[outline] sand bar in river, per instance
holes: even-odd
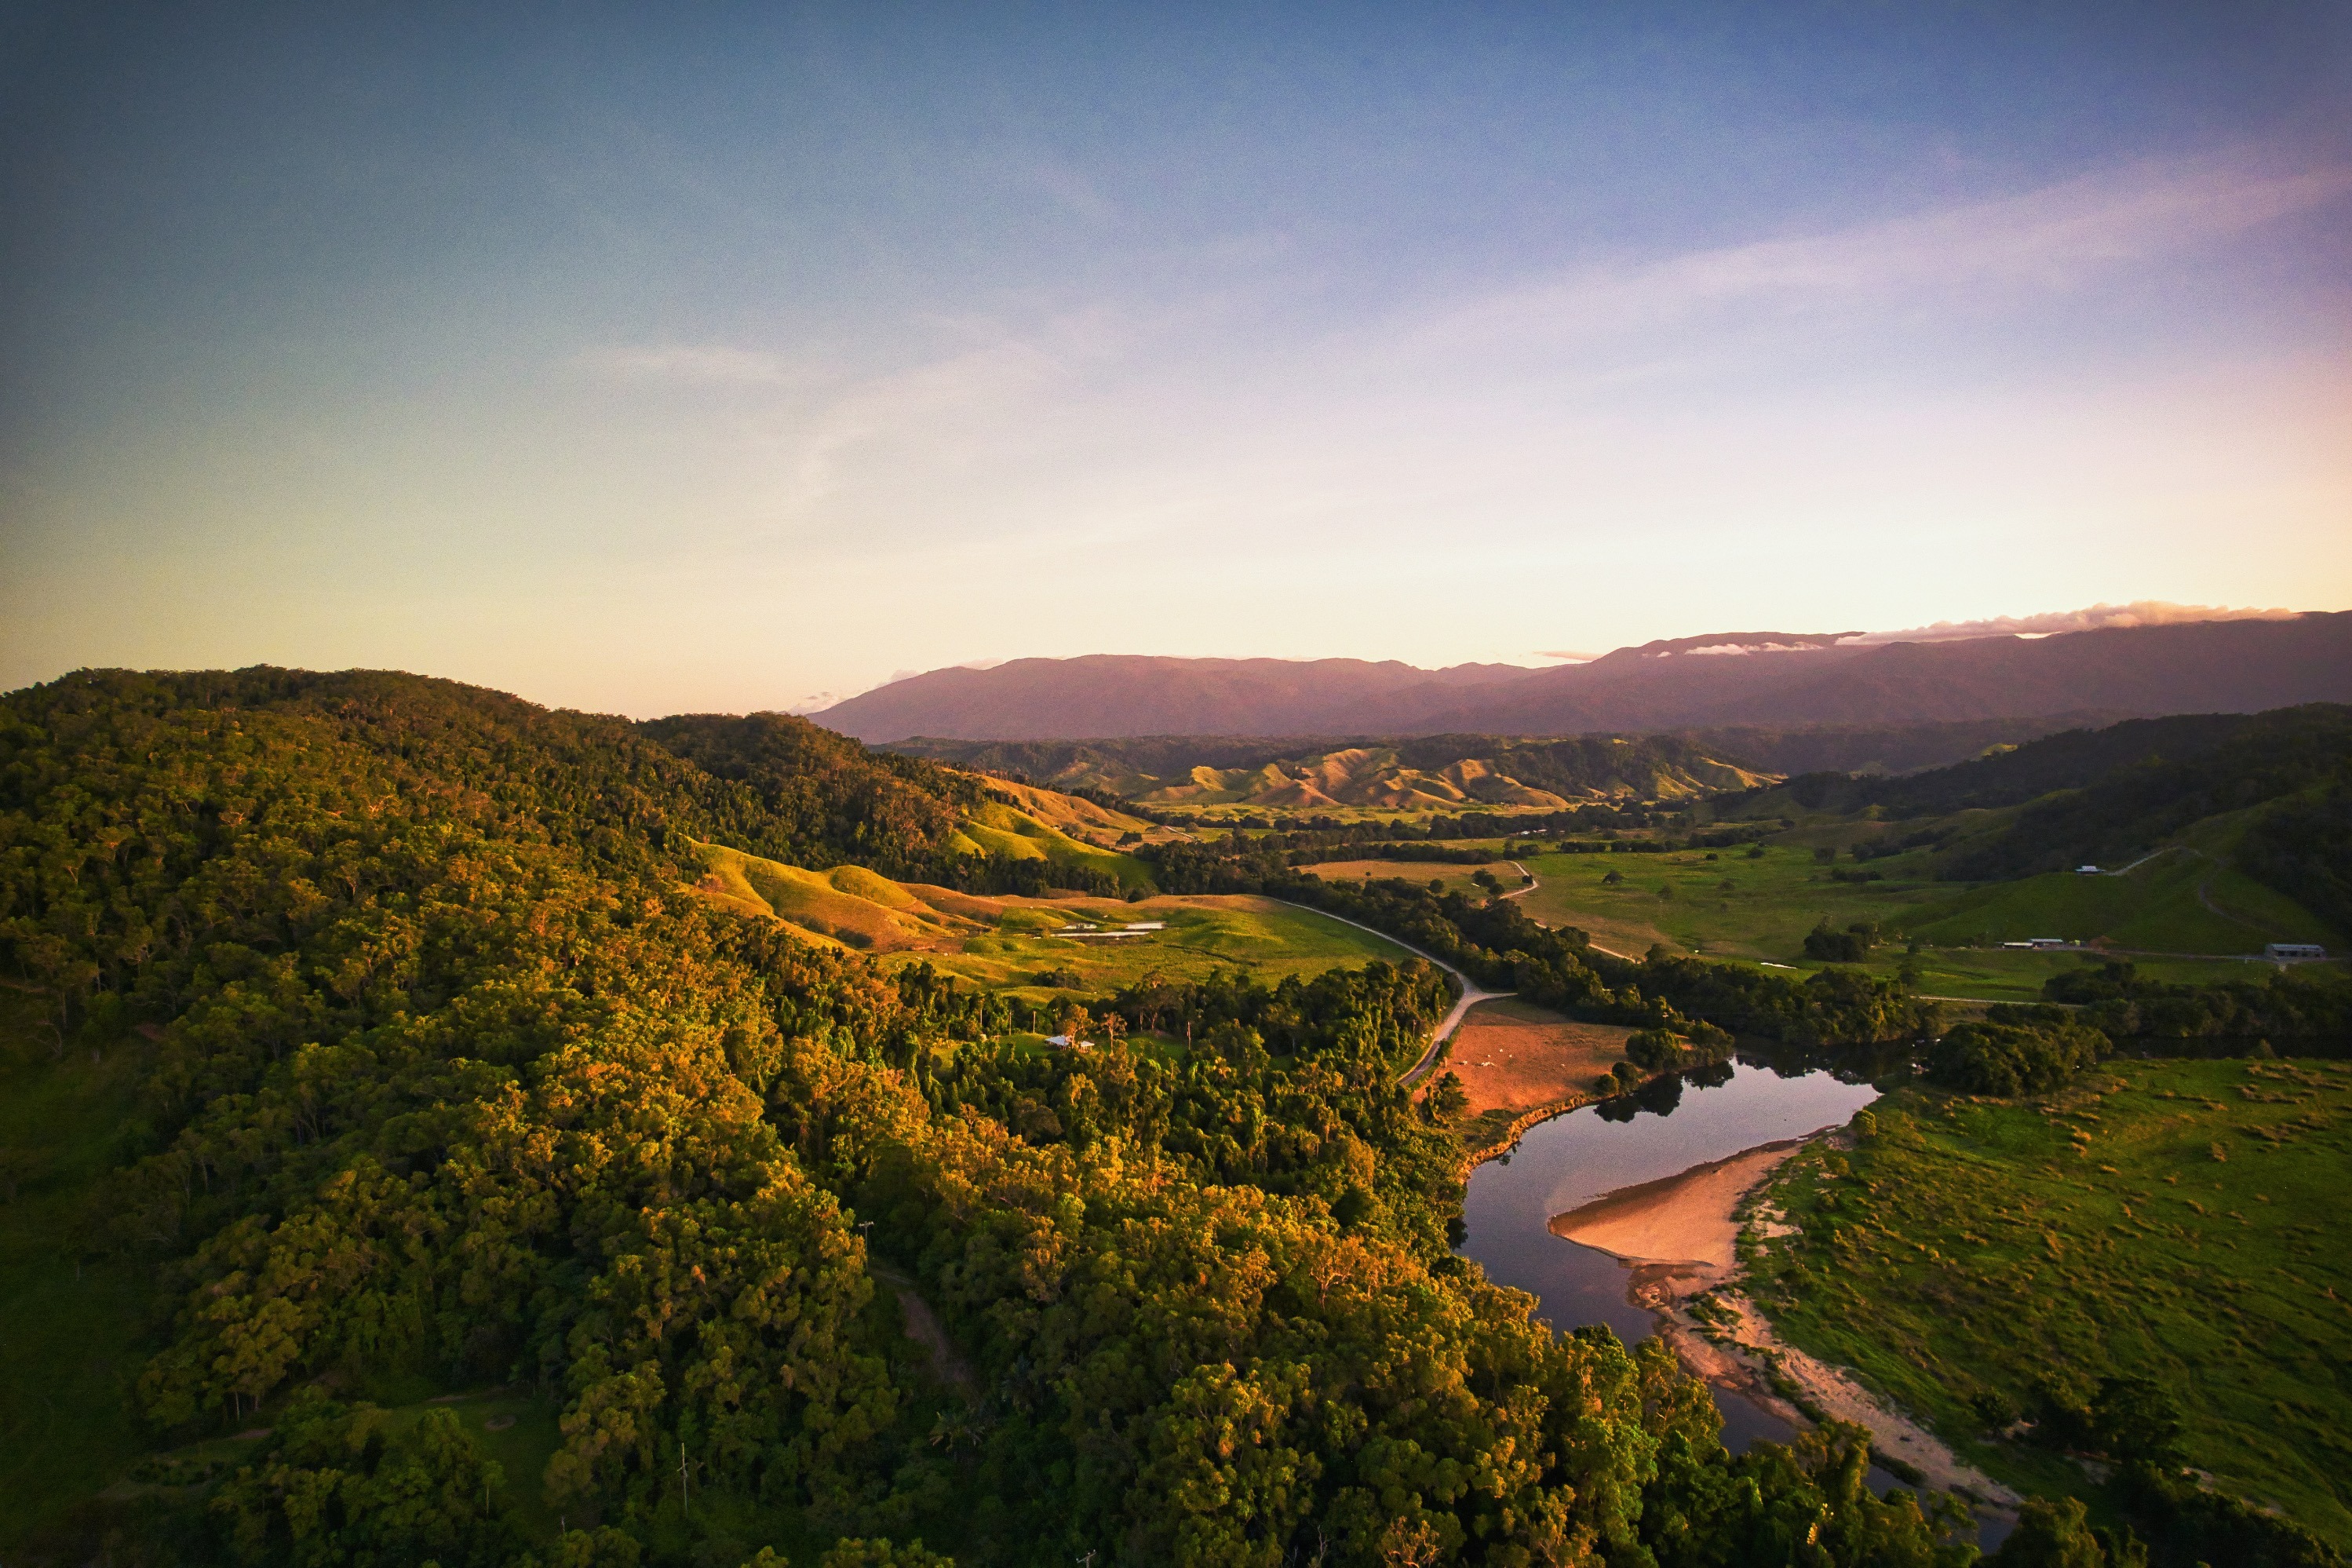
[[[1735,1212],[1740,1199],[1800,1147],[1801,1140],[1785,1140],[1692,1168],[1678,1174],[1606,1194],[1549,1221],[1550,1231],[1561,1237],[1636,1263],[1698,1263],[1727,1271],[1735,1264],[1740,1223]]]

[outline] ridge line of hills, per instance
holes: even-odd
[[[874,744],[919,737],[961,741],[1075,741],[1181,735],[1245,737],[1643,732],[1753,725],[1911,724],[2096,712],[2136,717],[2200,711],[2257,711],[2305,702],[2352,700],[2352,612],[2309,612],[2290,619],[2216,621],[2095,629],[2033,638],[2010,637],[1853,645],[1828,640],[1842,634],[1741,633],[1675,639],[1549,669],[1473,664],[1430,671],[1393,661],[1189,658],[1118,655],[1018,659],[983,670],[960,667],[908,677],[809,715],[822,725]]]

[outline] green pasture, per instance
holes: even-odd
[[[2317,942],[2341,952],[2345,940],[2286,898],[2201,854],[2186,850],[2168,854],[2123,877],[2056,873],[2004,883],[1969,885],[1930,880],[1916,853],[1867,862],[1817,862],[1810,847],[1774,842],[1755,858],[1746,848],[1662,854],[1542,855],[1524,862],[1541,882],[1521,903],[1532,919],[1586,930],[1603,947],[1637,956],[1656,942],[1706,956],[1801,965],[1802,939],[1822,920],[1839,929],[1874,920],[1896,942],[1874,952],[1872,967],[1894,972],[1905,940],[1919,940],[1925,990],[1972,984],[2002,989],[1952,993],[2002,997],[2029,994],[2074,956],[2002,953],[1997,943],[2048,935],[2081,942],[2099,937],[2116,948],[2191,955],[2257,953],[2270,941]],[[2197,964],[2171,980],[2239,978],[2243,964]],[[1831,870],[1880,872],[1878,881],[1834,881]]]
[[[2182,1458],[2238,1495],[2277,1508],[2343,1547],[2352,1541],[2352,1254],[2341,1246],[2344,1173],[2352,1159],[2352,1063],[2247,1059],[2116,1062],[2047,1102],[2005,1102],[1906,1089],[1872,1108],[1874,1127],[1846,1153],[1816,1144],[1785,1165],[1768,1191],[1799,1231],[1764,1244],[1751,1261],[1751,1290],[1791,1343],[1843,1365],[1934,1425],[1965,1457],[2022,1490],[2100,1499],[2085,1470],[2067,1457],[1994,1434],[2033,1407],[2045,1378],[2084,1402],[2103,1375],[2152,1378],[2177,1403],[2184,1423]]]
[[[1106,996],[1155,971],[1170,980],[1198,980],[1220,967],[1235,967],[1269,981],[1377,959],[1397,963],[1412,956],[1393,942],[1314,911],[1257,897],[1156,898],[1133,903],[1112,900],[1056,900],[1051,907],[1024,906],[1009,909],[992,931],[968,938],[958,952],[893,954],[887,963],[923,962],[991,989],[1011,990],[1039,1003],[1071,992],[1034,986],[1030,977],[1045,968],[1076,972],[1083,994]],[[1078,940],[1052,934],[1060,926],[1090,921],[1109,927],[1147,921],[1166,921],[1166,930],[1116,942]]]
[[[1905,922],[1906,932],[1937,944],[2055,936],[2076,942],[2100,937],[2119,949],[2212,954],[2259,952],[2268,942],[2316,942],[2340,951],[2344,938],[2288,898],[2198,852],[2176,849],[2118,877],[2063,872],[1974,888]]]
[[[1919,992],[1931,996],[1988,1001],[2038,1001],[2043,983],[2055,975],[2105,961],[2095,953],[2007,951],[2000,949],[1925,948],[1914,958]],[[2276,972],[2273,965],[2239,961],[2160,958],[2133,960],[2141,977],[2168,984],[2210,984],[2235,981],[2266,981]],[[1864,968],[1882,976],[1895,976],[1906,961],[1900,943],[1874,949]],[[1794,966],[1807,971],[1823,966],[1803,960]]]
[[[1460,892],[1474,899],[1486,896],[1473,879],[1481,869],[1491,873],[1507,891],[1522,885],[1521,875],[1511,863],[1499,861],[1485,866],[1445,863],[1366,859],[1349,859],[1320,863],[1301,868],[1328,882],[1358,882],[1402,878],[1421,888],[1437,882],[1444,892]]]
[[[1896,872],[1878,882],[1847,883],[1829,879],[1830,866],[1815,862],[1811,849],[1772,844],[1753,858],[1747,848],[1666,853],[1548,854],[1522,862],[1539,878],[1539,887],[1518,901],[1528,915],[1543,923],[1583,928],[1603,947],[1638,957],[1655,942],[1712,957],[1793,962],[1808,931],[1823,918],[1838,928],[1868,919],[1892,928],[1931,902],[1948,899],[1956,889]]]

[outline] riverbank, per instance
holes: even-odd
[[[1717,1387],[1732,1391],[1792,1424],[1828,1419],[1857,1424],[1870,1432],[1874,1453],[1894,1474],[1918,1484],[1962,1495],[1998,1515],[2011,1515],[2020,1500],[2014,1492],[1960,1458],[1924,1425],[1880,1402],[1845,1373],[1785,1343],[1764,1317],[1733,1287],[1742,1274],[1738,1247],[1743,1233],[1777,1234],[1783,1230],[1775,1214],[1755,1212],[1753,1198],[1775,1170],[1822,1133],[1780,1140],[1663,1178],[1609,1192],[1552,1219],[1549,1227],[1555,1237],[1606,1253],[1632,1265],[1629,1299],[1658,1315],[1661,1333],[1688,1370]]]
[[[2100,1503],[2101,1489],[2073,1458],[2046,1446],[1979,1437],[2004,1410],[2032,1413],[2053,1371],[2068,1373],[2085,1392],[2105,1377],[2146,1379],[2177,1411],[2180,1460],[2256,1509],[2275,1509],[2344,1551],[2352,1547],[2352,1401],[2341,1374],[2352,1358],[2352,1254],[2342,1246],[2344,1173],[2352,1166],[2352,1064],[2330,1059],[2114,1059],[2040,1100],[2003,1101],[1906,1089],[1874,1106],[1875,1133],[1854,1147],[1803,1156],[1776,1173],[1771,1193],[1798,1228],[1757,1250],[1744,1288],[1790,1339],[1829,1361],[1846,1363],[1965,1445],[2014,1487]]]

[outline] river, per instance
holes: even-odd
[[[1529,1291],[1538,1299],[1538,1313],[1561,1331],[1587,1323],[1607,1323],[1629,1344],[1654,1331],[1654,1316],[1628,1301],[1629,1266],[1605,1253],[1556,1237],[1548,1230],[1549,1220],[1605,1192],[1678,1173],[1695,1165],[1843,1122],[1879,1094],[1868,1082],[1844,1082],[1826,1069],[1775,1068],[1744,1061],[1651,1083],[1633,1095],[1570,1111],[1528,1130],[1511,1153],[1483,1163],[1468,1181],[1462,1253],[1480,1264],[1491,1280]],[[1788,1424],[1736,1393],[1717,1389],[1727,1446],[1739,1452],[1759,1437],[1784,1441],[1792,1432]],[[1894,1478],[1874,1468],[1874,1480],[1891,1483]]]

